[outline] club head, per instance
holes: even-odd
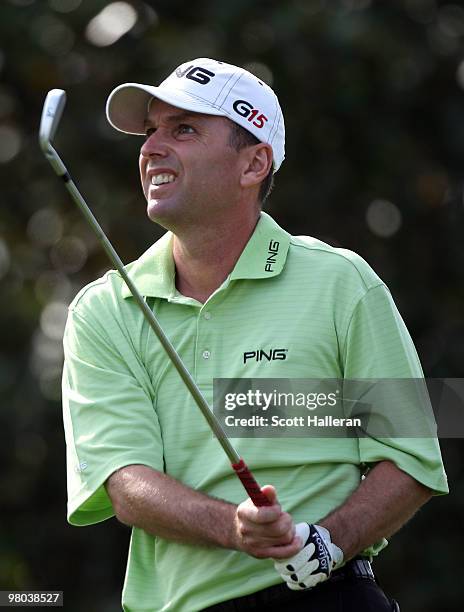
[[[47,152],[54,137],[66,103],[66,94],[64,90],[58,89],[54,89],[49,91],[45,100],[42,113],[39,134],[39,141],[41,149],[45,152]]]

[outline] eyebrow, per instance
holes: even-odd
[[[198,119],[200,114],[188,111],[184,111],[177,113],[171,114],[164,118],[164,121],[168,123],[173,123],[184,120],[189,119]],[[144,122],[144,127],[145,129],[152,126],[154,124],[147,117]]]

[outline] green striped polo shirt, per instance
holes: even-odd
[[[293,237],[277,225],[269,215],[262,213],[254,232],[231,273],[204,304],[176,291],[171,232],[166,234],[126,270],[150,306],[208,402],[212,405],[214,378],[415,378],[423,376],[417,353],[386,286],[362,258],[352,252],[330,246],[312,237]],[[116,470],[129,464],[143,464],[165,473],[206,494],[239,504],[246,496],[219,445],[116,270],[81,290],[70,306],[64,341],[63,405],[67,452],[68,490],[68,521],[75,525],[91,525],[115,515],[104,487],[105,480]],[[298,521],[316,522],[340,504],[359,486],[362,465],[387,459],[437,493],[447,493],[447,483],[436,438],[277,438],[236,438],[231,441],[261,484],[275,484],[282,507]],[[258,560],[240,552],[218,548],[205,548],[164,540],[133,527],[123,597],[123,609],[132,612],[195,612],[215,603],[251,593],[281,582],[270,560]],[[286,359],[243,359],[245,352],[285,348]],[[386,544],[385,539],[365,551],[374,555]]]

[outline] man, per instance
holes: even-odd
[[[273,484],[262,488],[272,505],[259,508],[243,498],[243,490],[218,444],[117,273],[113,271],[83,289],[71,305],[65,336],[64,413],[68,452],[69,522],[80,526],[115,516],[133,528],[122,604],[126,611],[267,610],[390,610],[394,607],[374,581],[368,559],[378,553],[391,535],[434,493],[446,493],[447,485],[436,439],[314,438],[258,438],[233,440],[259,481]],[[284,157],[284,122],[277,98],[271,89],[247,71],[203,57],[181,65],[158,87],[127,83],[115,89],[108,99],[107,114],[112,125],[123,132],[146,135],[140,151],[140,175],[149,218],[169,231],[138,260],[128,266],[129,273],[211,405],[214,378],[419,378],[422,374],[415,349],[385,285],[359,256],[310,238],[293,238],[260,209]],[[261,349],[272,356],[267,360],[245,358]],[[279,359],[271,359],[275,348],[282,347]]]

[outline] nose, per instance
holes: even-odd
[[[161,130],[157,130],[148,136],[144,142],[141,148],[140,152],[143,157],[149,158],[154,156],[165,157],[168,153],[166,143],[161,134]]]

